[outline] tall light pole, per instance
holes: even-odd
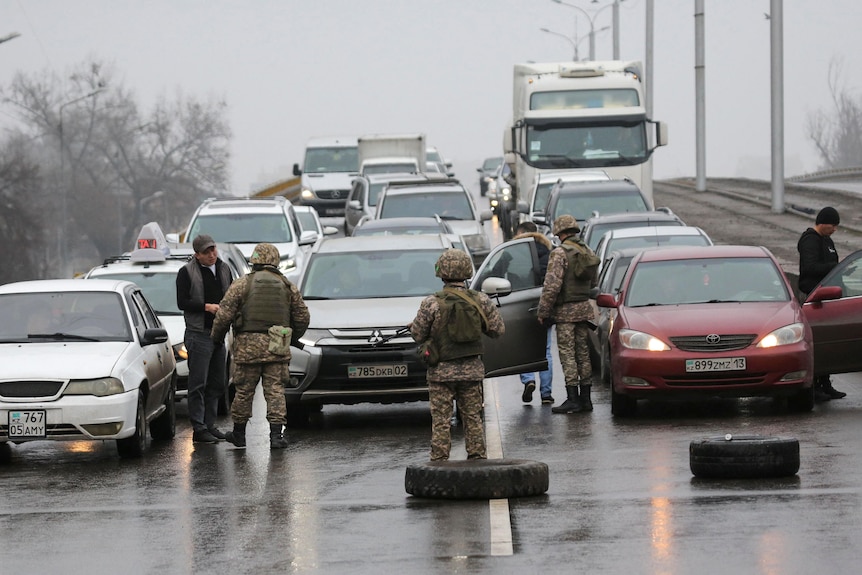
[[[589,58],[591,61],[595,60],[595,36],[596,32],[595,25],[595,20],[599,14],[609,7],[614,7],[613,33],[614,37],[614,59],[619,59],[619,21],[618,23],[619,16],[618,5],[620,0],[614,0],[613,4],[607,5],[595,11],[592,15],[584,9],[576,5],[565,2],[561,0],[551,0],[554,2],[574,9],[582,13],[588,20],[590,27],[589,37],[590,41]],[[592,1],[596,4],[596,0]]]
[[[7,36],[0,37],[0,43],[3,43],[7,41],[11,40],[20,36],[20,34],[16,32],[13,32],[6,35]]]
[[[60,150],[60,171],[61,195],[62,214],[60,246],[60,253],[63,276],[69,276],[68,268],[69,264],[67,247],[68,243],[67,233],[68,227],[68,217],[67,186],[64,178],[65,150],[63,123],[63,115],[64,109],[68,106],[95,96],[104,90],[104,86],[99,88],[87,94],[63,103],[59,108],[59,116],[58,131]]]
[[[579,61],[578,47],[578,43],[566,35],[558,32],[553,31],[547,28],[540,28],[540,31],[556,36],[563,38],[571,44],[573,48],[573,61]]]

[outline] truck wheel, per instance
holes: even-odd
[[[486,459],[482,460],[450,461],[436,461],[409,465],[406,470],[405,479],[405,488],[407,493],[419,497],[447,499],[496,499],[540,495],[546,492],[549,486],[549,470],[547,464],[535,461],[508,459]]]
[[[797,474],[800,464],[798,440],[791,438],[752,436],[734,436],[728,434],[721,437],[713,437],[692,441],[689,448],[691,472],[697,477],[704,478],[762,478],[791,476]]]

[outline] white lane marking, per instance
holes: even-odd
[[[489,501],[490,521],[491,556],[506,556],[513,555],[513,543],[508,499],[493,499]],[[489,459],[499,459],[503,458],[502,440],[498,414],[499,408],[497,390],[497,380],[485,380],[484,384],[486,391],[485,420],[486,436],[486,448]]]

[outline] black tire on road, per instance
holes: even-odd
[[[692,441],[689,448],[691,473],[700,478],[764,478],[792,476],[798,472],[800,464],[798,439],[792,438],[755,436],[727,436],[715,437]]]
[[[175,372],[170,383],[170,389],[164,403],[165,409],[159,416],[150,422],[150,435],[155,440],[170,440],[175,437],[176,429],[176,402],[175,398],[176,382],[177,377]]]
[[[613,386],[613,382],[611,377],[610,387],[611,391],[611,412],[613,416],[623,418],[636,416],[637,412],[637,399],[616,392]]]
[[[797,394],[787,398],[787,404],[789,409],[794,412],[804,413],[812,411],[814,407],[815,401],[814,397],[815,393],[813,384],[810,388],[803,389]]]
[[[140,457],[146,449],[147,437],[147,430],[145,413],[144,408],[145,402],[143,392],[139,390],[136,414],[136,428],[134,434],[127,438],[121,439],[117,439],[116,443],[119,456],[124,459]]]
[[[405,488],[407,493],[419,497],[447,499],[495,499],[541,495],[547,491],[549,486],[549,469],[546,463],[527,460],[505,459],[487,459],[483,460],[449,461],[435,461],[409,465],[406,470],[405,479]]]

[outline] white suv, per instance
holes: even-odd
[[[301,232],[302,228],[292,205],[286,198],[278,196],[267,198],[209,198],[200,205],[193,216],[184,235],[185,241],[190,242],[199,234],[208,234],[217,242],[236,244],[246,257],[250,257],[255,246],[262,242],[273,244],[278,250],[281,260],[279,268],[286,277],[295,283],[298,279],[304,260],[304,251],[299,247],[314,244],[318,238],[318,233],[314,231]]]

